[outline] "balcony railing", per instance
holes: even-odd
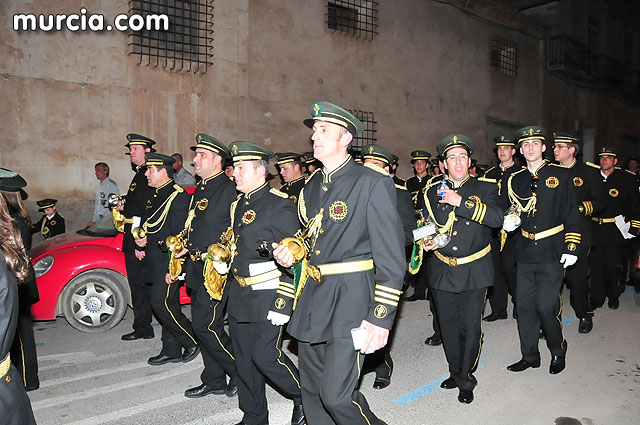
[[[591,59],[589,54],[589,50],[586,46],[567,36],[557,36],[549,39],[547,45],[547,69],[560,74],[564,77],[581,84],[590,83],[592,79],[591,70]]]

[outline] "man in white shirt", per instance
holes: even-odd
[[[105,162],[100,162],[95,165],[95,174],[100,183],[97,188],[93,216],[92,221],[89,222],[86,227],[90,227],[104,217],[109,214],[108,197],[110,193],[120,194],[118,186],[115,181],[109,177],[109,167]]]

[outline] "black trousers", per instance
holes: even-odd
[[[202,382],[213,387],[221,388],[226,385],[226,375],[233,378],[236,374],[235,362],[231,341],[224,328],[224,308],[226,304],[226,296],[220,301],[212,300],[203,285],[199,288],[190,288],[192,321],[193,330],[200,344],[205,368],[201,375]]]
[[[605,223],[601,224],[594,224],[594,246],[591,252],[590,258],[591,280],[591,286],[590,290],[591,294],[592,307],[597,308],[602,307],[606,298],[619,298],[618,285],[621,273],[621,258],[622,248],[624,240],[615,223]]]
[[[449,372],[460,389],[471,390],[476,386],[477,381],[473,374],[477,368],[482,344],[482,319],[487,289],[482,288],[456,293],[432,289],[432,297],[435,303],[442,334],[442,339],[445,353],[449,367]]]
[[[503,250],[500,252],[500,244],[498,239],[493,238],[491,243],[492,247],[491,252],[495,271],[494,286],[488,289],[488,297],[491,308],[491,313],[498,315],[507,314],[508,296],[510,293],[515,312],[516,298],[515,294],[516,288],[516,236],[512,235],[507,237]]]
[[[427,253],[423,253],[424,257],[420,268],[416,274],[412,276],[411,282],[414,287],[414,294],[421,298],[425,298],[428,285],[427,259]]]
[[[153,330],[151,324],[152,320],[151,297],[151,284],[152,280],[149,273],[149,268],[145,266],[144,261],[139,261],[135,256],[134,252],[124,251],[125,264],[131,295],[132,306],[134,314],[133,330],[138,334],[144,336],[153,335]]]
[[[589,283],[588,279],[589,265],[588,257],[591,246],[583,246],[582,243],[577,251],[578,261],[572,266],[566,269],[565,277],[570,289],[570,303],[575,312],[576,316],[580,319],[593,316],[593,309],[591,306],[589,298]]]
[[[168,269],[168,264],[164,261],[159,262],[157,258],[153,262],[153,284],[151,288],[151,303],[152,309],[162,327],[162,341],[163,345],[161,353],[171,357],[178,357],[182,355],[182,347],[187,348],[191,348],[197,344],[191,323],[182,312],[179,297],[179,291],[181,283],[179,281],[169,285],[165,281],[165,275]]]
[[[433,289],[429,287],[429,307],[432,314],[432,325],[434,333],[433,335],[438,339],[442,338],[441,337],[441,330],[439,322],[438,314],[435,305],[433,297]]]
[[[37,353],[34,335],[32,319],[29,311],[23,311],[21,307],[17,323],[17,327],[13,343],[11,349],[11,360],[22,377],[22,383],[27,388],[37,388],[39,385],[38,368]]]
[[[563,279],[563,265],[559,262],[535,264],[525,263],[517,263],[517,287],[516,291],[518,312],[518,328],[523,359],[532,362],[537,362],[540,358],[538,345],[540,328],[544,332],[547,344],[551,354],[561,356],[565,354],[566,348],[566,343],[563,336],[561,319],[562,303],[560,295]]]
[[[354,350],[352,338],[337,338],[323,343],[311,344],[307,342],[299,342],[299,362],[301,379],[303,383],[302,398],[305,416],[309,424],[318,425],[375,425],[381,421],[372,413],[364,396],[356,389],[365,356]]]
[[[239,406],[244,413],[242,422],[248,425],[268,425],[268,414],[267,401],[265,393],[265,378],[269,379],[281,393],[298,404],[301,400],[300,379],[298,370],[289,358],[281,350],[283,330],[281,326],[273,326],[270,321],[250,322],[237,322],[233,317],[229,317],[229,327],[236,363]]]
[[[35,425],[36,423],[33,413],[29,397],[26,393],[20,374],[12,363],[6,375],[0,376],[0,411],[2,415],[0,420],[3,425]],[[4,359],[0,357],[0,361]]]

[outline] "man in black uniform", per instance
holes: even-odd
[[[491,307],[491,313],[482,319],[488,322],[507,318],[507,306],[508,296],[510,293],[513,306],[514,318],[517,318],[515,299],[516,273],[516,252],[519,235],[516,231],[507,235],[502,245],[500,239],[500,229],[493,229],[492,234],[492,251],[495,273],[494,285],[489,292],[489,300]],[[520,170],[524,167],[515,164],[514,156],[516,152],[514,141],[502,135],[493,139],[496,145],[496,153],[500,162],[498,166],[488,169],[484,176],[488,180],[496,183],[498,187],[498,204],[504,214],[510,205],[506,185],[509,177],[516,171]]]
[[[322,163],[316,159],[313,155],[313,152],[308,152],[304,154],[303,155],[303,159],[306,171],[306,172],[309,176],[314,173],[316,169],[322,167]]]
[[[481,325],[487,288],[493,285],[494,273],[491,254],[491,227],[497,227],[502,223],[503,215],[498,205],[497,188],[494,184],[480,181],[469,174],[470,158],[473,148],[472,140],[462,134],[451,134],[442,139],[437,146],[439,156],[443,158],[448,177],[445,190],[436,182],[429,183],[425,188],[424,203],[429,216],[436,225],[441,236],[447,236],[451,239],[445,246],[439,246],[435,239],[424,241],[422,246],[427,250],[436,250],[428,260],[429,280],[431,292],[439,320],[444,348],[449,367],[450,377],[441,383],[442,388],[459,388],[458,400],[462,403],[470,403],[474,400],[473,391],[477,381],[473,374],[477,367],[482,343],[482,332]]]
[[[422,150],[416,150],[411,153],[411,162],[414,168],[414,175],[406,180],[406,189],[410,192],[416,211],[421,209],[423,206],[420,198],[422,190],[430,179],[428,172],[429,159],[431,155],[430,153]],[[425,300],[428,284],[427,279],[426,260],[419,271],[410,279],[414,287],[413,294],[404,298],[407,301]],[[437,330],[431,338],[429,345],[440,345],[439,331]]]
[[[406,180],[397,176],[397,170],[399,166],[398,161],[399,161],[399,157],[395,154],[391,154],[392,156],[392,161],[389,172],[396,186],[404,187],[406,190]]]
[[[592,219],[594,223],[594,247],[590,258],[591,274],[591,299],[593,308],[601,308],[608,297],[608,308],[617,309],[619,305],[621,266],[621,256],[624,239],[616,224],[615,216],[623,216],[630,224],[629,234],[637,236],[640,229],[640,197],[636,184],[635,176],[615,167],[617,163],[617,153],[612,147],[602,147],[598,153],[600,165],[600,181],[597,186],[603,201],[603,208]]]
[[[51,237],[65,233],[65,219],[57,212],[56,207],[57,200],[48,198],[36,202],[39,207],[39,211],[44,213],[41,219],[36,223],[32,225],[32,231],[39,231],[44,239],[47,239]]]
[[[541,327],[552,355],[549,372],[554,375],[564,370],[567,344],[562,332],[560,293],[563,281],[563,269],[572,265],[578,260],[577,254],[581,239],[578,207],[569,171],[564,167],[549,163],[544,160],[546,129],[535,126],[527,126],[517,131],[516,135],[520,150],[526,161],[527,167],[511,175],[507,183],[510,202],[520,213],[522,238],[519,242],[517,252],[516,292],[518,315],[518,322],[522,359],[506,368],[517,373],[531,367],[536,368],[540,366],[540,355],[538,346]],[[513,215],[507,215],[503,227],[508,232],[516,230],[517,221]]]
[[[181,311],[179,296],[178,272],[171,273],[170,263],[174,259],[169,257],[166,247],[161,247],[167,237],[177,235],[183,230],[189,203],[189,195],[172,180],[174,159],[168,156],[156,153],[146,153],[145,175],[152,190],[146,203],[147,207],[146,219],[140,226],[145,233],[144,237],[135,239],[136,246],[144,248],[151,268],[151,275],[153,283],[151,289],[151,307],[162,327],[162,348],[160,354],[148,359],[148,364],[154,366],[172,362],[188,362],[194,359],[200,351],[192,329],[191,323]]]
[[[275,154],[277,161],[276,165],[285,183],[284,183],[279,190],[286,194],[297,204],[299,194],[305,183],[302,167],[302,155],[294,153],[278,153]]]
[[[224,311],[227,301],[227,296],[223,286],[219,289],[206,286],[203,273],[205,264],[198,259],[186,255],[186,282],[191,301],[192,326],[200,344],[205,368],[201,375],[202,385],[185,390],[185,396],[191,398],[201,397],[210,394],[226,394],[231,397],[238,391],[235,382],[236,371],[231,342],[224,328]],[[201,178],[192,196],[185,226],[188,250],[192,253],[199,251],[206,252],[209,245],[218,242],[221,234],[230,226],[229,208],[236,197],[235,185],[225,174],[222,168],[230,153],[225,145],[213,137],[203,133],[196,135],[196,145],[189,148],[195,152],[193,159],[195,174]],[[225,375],[230,377],[228,385]]]
[[[268,412],[265,391],[265,378],[270,380],[283,395],[295,401],[291,425],[301,425],[306,422],[302,408],[299,373],[292,361],[281,351],[283,327],[291,313],[293,293],[293,279],[272,260],[267,259],[268,253],[258,249],[262,241],[277,242],[295,233],[299,227],[294,204],[285,193],[270,188],[266,180],[269,158],[273,157],[273,153],[258,145],[239,141],[231,143],[230,148],[234,162],[234,177],[237,189],[243,194],[231,205],[231,223],[237,243],[237,253],[230,266],[233,279],[227,284],[228,298],[229,327],[236,361],[239,407],[245,413],[239,425],[259,425],[268,424]]]
[[[599,179],[594,168],[577,161],[576,157],[580,143],[579,139],[567,133],[557,132],[554,136],[553,152],[555,160],[569,169],[569,174],[575,191],[577,203],[581,218],[580,223],[581,242],[576,253],[578,260],[573,266],[567,268],[565,275],[570,292],[570,302],[579,320],[578,332],[584,334],[589,333],[593,327],[593,309],[590,304],[589,295],[589,283],[587,277],[589,269],[589,253],[593,245],[591,213],[598,214],[603,206],[600,191],[598,191]]]
[[[321,273],[320,281],[309,279],[303,287],[287,331],[299,341],[299,363],[303,385],[302,393],[305,412],[311,424],[368,425],[384,424],[371,411],[364,396],[356,388],[365,352],[372,352],[385,346],[394,321],[406,267],[402,225],[398,214],[395,189],[391,179],[366,167],[357,165],[348,154],[348,147],[355,136],[363,131],[363,124],[347,110],[328,102],[316,102],[310,107],[312,118],[303,122],[313,129],[314,156],[323,163],[323,168],[310,177],[300,195],[298,215],[310,238],[309,264]],[[274,249],[274,256],[281,265],[288,268],[293,262],[292,253],[285,245]],[[363,342],[355,350],[351,330],[356,328],[356,335],[363,335]]]
[[[397,207],[403,228],[405,251],[405,256],[407,263],[410,259],[413,245],[413,237],[412,232],[416,227],[416,221],[411,196],[404,185],[400,185],[394,181],[396,190]],[[378,389],[383,389],[390,385],[391,376],[393,371],[393,362],[390,354],[391,344],[393,337],[392,335],[389,342],[386,346],[367,357],[367,362],[375,369],[376,377],[373,384],[373,388]],[[363,147],[362,152],[364,166],[369,167],[378,172],[384,175],[390,175],[389,173],[393,163],[398,157],[392,154],[386,149],[381,146],[371,144]]]
[[[151,300],[151,270],[145,258],[145,250],[136,247],[132,232],[132,227],[138,227],[146,217],[146,201],[150,195],[151,189],[148,185],[145,175],[145,153],[152,151],[155,141],[147,137],[132,133],[127,135],[128,141],[125,145],[129,150],[130,161],[135,174],[130,184],[126,195],[124,208],[118,207],[126,219],[124,227],[122,250],[124,254],[134,316],[133,327],[133,332],[123,335],[121,339],[127,341],[136,340],[141,338],[150,339],[155,336],[151,324],[152,319]]]

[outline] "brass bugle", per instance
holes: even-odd
[[[307,248],[302,240],[294,237],[288,237],[281,240],[280,245],[286,246],[293,255],[293,262],[297,263],[303,260],[307,253]]]
[[[110,208],[114,208],[118,206],[118,204],[124,205],[126,201],[126,199],[120,195],[115,193],[112,193],[108,195],[107,201]]]
[[[216,262],[223,263],[227,263],[231,258],[231,252],[229,248],[222,243],[219,242],[209,245],[207,252],[207,256],[212,260]]]
[[[141,227],[136,227],[132,229],[132,232],[134,239],[143,239],[146,235],[146,231]]]

